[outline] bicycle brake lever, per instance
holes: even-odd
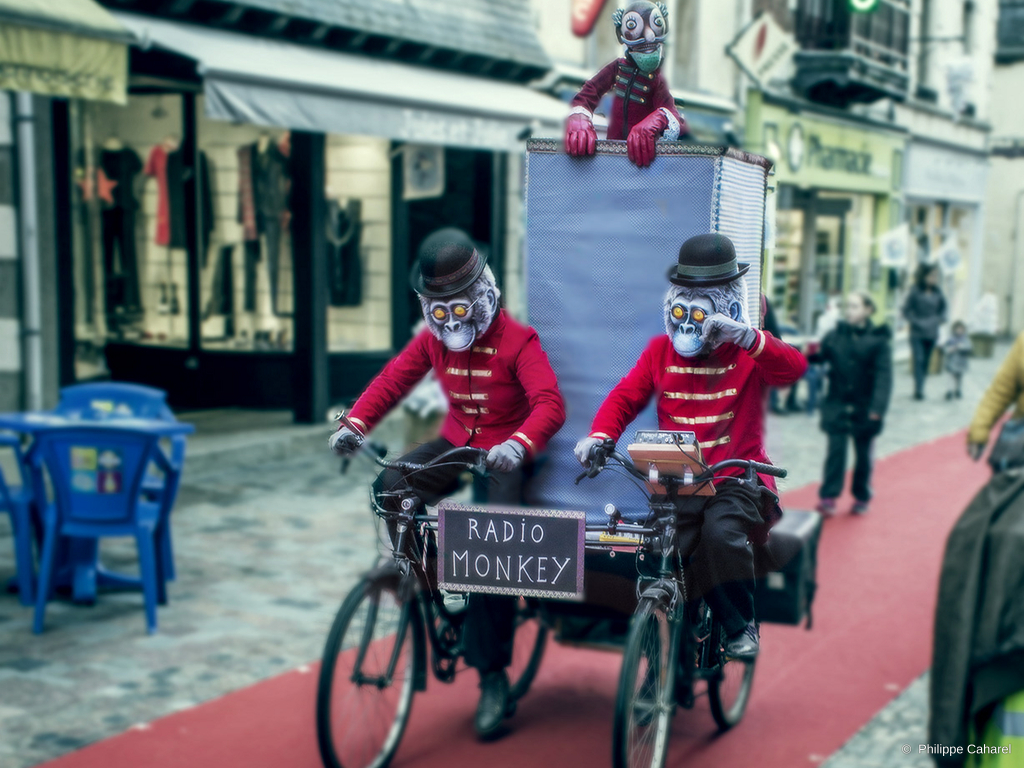
[[[583,479],[588,477],[589,471],[585,471],[576,477],[574,485],[579,485]]]

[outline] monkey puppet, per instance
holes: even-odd
[[[604,94],[614,88],[614,97],[609,117],[607,138],[613,140],[626,139],[628,158],[641,168],[650,165],[656,155],[656,141],[660,137],[673,140],[686,133],[686,125],[676,108],[674,100],[660,70],[668,26],[666,5],[659,2],[631,2],[623,9],[616,10],[612,17],[618,39],[625,47],[625,56],[610,63],[586,83],[572,101],[572,110],[565,126],[565,149],[572,156],[589,156],[595,153],[597,136],[593,123],[593,113]]]
[[[651,340],[636,364],[607,397],[592,422],[591,433],[576,444],[576,457],[587,466],[592,449],[607,437],[616,441],[655,395],[659,429],[694,431],[708,465],[728,459],[748,459],[770,464],[762,441],[767,388],[792,384],[803,375],[807,364],[801,352],[749,324],[744,276],[750,265],[739,266],[731,240],[717,233],[689,238],[680,249],[677,263],[669,272],[670,287],[664,302],[665,333]],[[754,555],[748,541],[761,544],[779,515],[774,478],[763,475],[756,490],[727,478],[716,482],[716,495],[708,497],[702,518],[680,514],[680,552],[693,552],[694,585],[722,621],[728,635],[727,651],[737,658],[753,658],[758,648],[753,602]]]
[[[487,463],[490,468],[487,503],[521,504],[522,463],[538,453],[565,421],[564,406],[555,375],[534,330],[511,319],[499,305],[500,292],[486,261],[465,234],[455,229],[444,229],[430,235],[420,248],[410,281],[419,298],[427,327],[371,382],[352,408],[348,419],[360,432],[343,427],[330,438],[331,449],[342,455],[354,452],[366,434],[432,369],[447,396],[449,407],[439,438],[423,445],[402,457],[404,462],[426,463],[455,447],[469,446],[488,450]],[[481,697],[475,721],[478,733],[484,738],[497,730],[509,710],[507,667],[510,662],[516,599],[497,595],[474,594],[468,602],[465,629],[465,660],[481,674]],[[375,493],[408,487],[430,505],[456,490],[462,467],[445,463],[407,478],[396,469],[387,469],[375,480]],[[387,510],[399,511],[394,496],[380,499]]]

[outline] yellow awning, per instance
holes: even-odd
[[[127,70],[127,46],[132,40],[131,35],[103,8],[91,0],[0,0],[0,90],[27,91],[53,96],[105,101],[122,104],[126,102]]]

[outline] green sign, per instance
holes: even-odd
[[[880,5],[880,0],[848,0],[850,10],[857,13],[870,13],[875,11]]]
[[[779,105],[765,103],[759,92],[752,92],[748,101],[747,140],[752,151],[767,157],[774,162],[777,181],[805,188],[831,189],[874,194],[889,194],[900,186],[897,158],[904,148],[906,138],[901,134],[817,114],[810,110],[795,110]]]

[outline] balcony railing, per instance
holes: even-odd
[[[853,13],[845,0],[798,0],[795,31],[801,50],[796,57],[797,73],[795,85],[810,98],[842,106],[851,102],[870,102],[885,97],[905,99],[908,84],[909,0],[881,0],[875,11],[868,13]]]

